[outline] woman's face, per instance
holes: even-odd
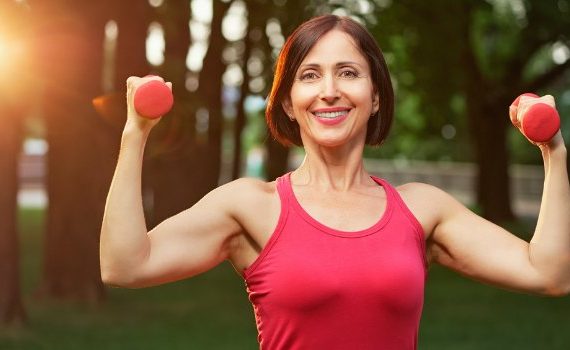
[[[322,37],[313,47],[306,56],[297,70],[290,94],[289,99],[283,103],[284,109],[288,115],[293,117],[299,125],[302,140],[305,147],[314,143],[327,147],[335,147],[356,142],[365,142],[367,123],[370,116],[378,111],[379,105],[379,98],[373,86],[370,76],[370,69],[367,61],[349,35],[339,30],[331,30]]]

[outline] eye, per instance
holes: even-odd
[[[345,79],[354,79],[359,77],[359,73],[352,69],[344,69],[339,72],[339,77]]]
[[[305,71],[300,75],[298,79],[301,81],[313,81],[318,79],[319,78],[318,74],[314,71]]]

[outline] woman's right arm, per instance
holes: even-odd
[[[129,78],[127,85],[128,118],[122,136],[120,154],[107,199],[100,237],[100,252],[101,274],[104,283],[119,286],[136,288],[164,283],[192,276],[209,269],[229,257],[231,239],[241,233],[241,227],[232,214],[232,196],[236,194],[235,187],[240,185],[234,182],[215,189],[192,207],[164,221],[151,231],[147,232],[143,210],[141,188],[141,177],[144,148],[149,132],[158,121],[144,119],[137,115],[132,106],[133,93],[138,86],[152,78]]]

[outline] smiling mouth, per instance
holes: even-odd
[[[313,112],[314,115],[319,118],[328,119],[333,119],[338,118],[342,116],[345,116],[350,111],[346,110],[341,110],[343,111],[325,112]]]

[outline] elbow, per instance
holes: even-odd
[[[554,283],[547,286],[543,290],[541,294],[545,296],[552,297],[564,297],[570,295],[570,283]]]
[[[559,268],[557,273],[547,280],[550,282],[546,284],[545,292],[544,294],[551,297],[564,297],[570,295],[570,265],[566,264],[563,267]]]
[[[102,253],[100,256],[100,275],[102,283],[107,286],[112,287],[121,287],[121,279],[116,269],[109,259],[105,257]]]
[[[101,271],[101,279],[104,285],[112,287],[120,287],[117,283],[118,280],[116,276],[115,276],[109,271],[102,268]]]
[[[567,289],[556,288],[552,288],[547,290],[542,294],[549,297],[564,297],[569,295],[570,293],[570,291]]]
[[[101,268],[101,279],[104,285],[111,287],[125,287],[125,281],[119,276],[115,273],[114,273],[109,269],[105,269]]]
[[[125,273],[121,273],[115,269],[109,268],[105,268],[101,265],[101,279],[104,285],[111,287],[126,288],[134,289],[139,287],[136,280],[132,276],[132,274]]]
[[[570,295],[570,255],[565,255],[561,257],[559,255],[549,259],[544,259],[541,263],[540,270],[537,266],[535,270],[537,278],[536,290],[537,294],[548,297],[564,297]]]

